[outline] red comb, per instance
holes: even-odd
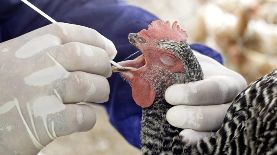
[[[142,30],[137,34],[143,37],[144,39],[149,40],[172,40],[180,42],[181,41],[186,41],[187,39],[187,35],[185,31],[180,28],[177,21],[176,21],[171,25],[169,21],[165,21],[158,20],[154,21],[153,21],[147,30]]]

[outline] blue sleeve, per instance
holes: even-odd
[[[65,4],[63,0],[34,0],[31,2],[37,6],[58,21],[82,25],[93,28],[105,36],[112,41],[113,41],[118,51],[118,54],[115,59],[116,62],[120,61],[137,51],[128,41],[127,37],[130,32],[137,32],[145,28],[154,20],[158,19],[156,16],[146,11],[136,7],[128,5],[121,1],[113,0],[96,0],[84,1],[68,0]],[[110,100],[104,104],[108,114],[111,123],[125,138],[128,142],[136,147],[140,147],[140,140],[139,136],[140,132],[141,108],[137,106],[132,98],[130,85],[117,74],[113,74],[113,76],[109,78],[110,88],[111,86]],[[9,20],[1,22],[0,30],[1,42],[18,36],[30,31],[48,24],[49,22],[29,8],[23,4],[17,5],[9,16]],[[191,48],[201,53],[212,57],[221,62],[222,62],[222,57],[215,51],[206,46],[198,44],[192,44]]]

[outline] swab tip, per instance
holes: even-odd
[[[117,63],[112,60],[110,60],[110,63],[115,66],[121,68],[123,67],[121,65]]]

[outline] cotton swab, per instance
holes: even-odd
[[[110,63],[116,67],[122,68],[122,66],[115,62],[111,60],[110,59]]]
[[[20,0],[27,5],[38,13],[44,17],[52,23],[57,23],[57,21],[52,18],[45,13],[41,10],[28,1],[26,0]],[[110,60],[110,63],[116,67],[121,68],[125,68],[123,67],[117,63],[112,60]]]
[[[41,15],[47,19],[51,22],[53,23],[57,23],[57,21],[56,21],[45,13],[31,3],[29,1],[25,0],[20,0],[27,5]]]

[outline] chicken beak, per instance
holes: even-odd
[[[129,42],[134,45],[136,45],[136,39],[138,35],[135,33],[129,33],[128,38]]]
[[[134,70],[133,68],[129,67],[120,67],[112,66],[112,72],[116,73],[117,72],[126,72]]]
[[[142,44],[146,43],[146,40],[142,37],[141,37],[136,33],[129,33],[128,38],[129,42],[133,45],[139,49],[139,45]]]

